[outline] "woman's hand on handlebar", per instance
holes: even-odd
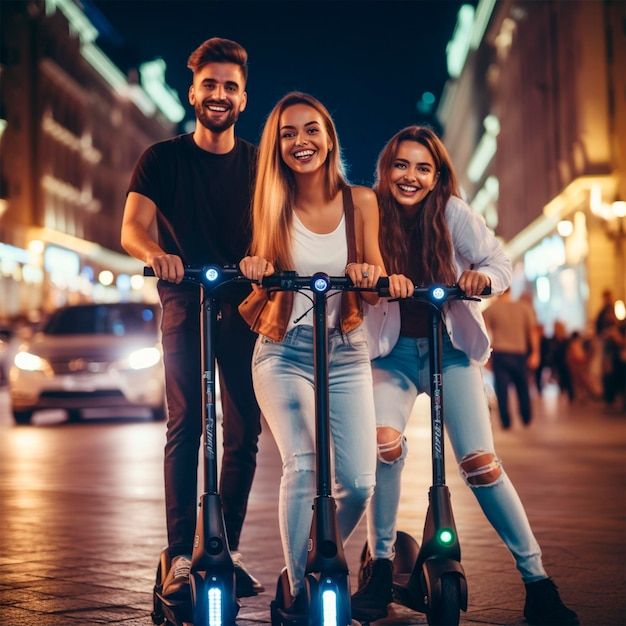
[[[154,272],[155,276],[166,281],[178,284],[184,279],[184,266],[181,258],[177,255],[163,253],[146,259],[146,263]]]
[[[345,273],[348,277],[349,276],[355,286],[365,288],[374,288],[376,285],[379,278],[383,275],[383,271],[381,267],[377,265],[373,265],[365,263],[350,263],[346,266]]]
[[[389,296],[394,299],[411,297],[414,292],[414,286],[413,281],[401,274],[393,274],[388,277],[389,281]]]
[[[491,280],[486,274],[472,270],[467,270],[463,272],[458,281],[458,285],[468,297],[473,297],[480,296],[485,288],[491,286]]]
[[[275,269],[272,263],[266,260],[265,258],[257,256],[246,256],[239,262],[239,267],[243,275],[250,280],[258,281],[260,283],[265,276],[269,276],[275,273]]]

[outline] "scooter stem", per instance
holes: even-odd
[[[431,335],[431,348],[429,352],[431,377],[430,381],[431,401],[431,415],[432,433],[431,437],[432,481],[433,486],[445,485],[444,423],[442,359],[442,348],[443,342],[442,337],[441,312],[439,307],[432,305],[429,308],[429,323]]]
[[[323,497],[331,497],[332,489],[330,473],[331,462],[330,451],[329,393],[328,376],[328,333],[326,319],[327,310],[326,295],[313,290],[314,310],[314,362],[315,366],[314,375],[315,399],[316,414],[319,420],[316,432],[316,463],[317,495]]]
[[[211,294],[207,294],[205,288],[201,286],[200,293],[203,321],[201,325],[201,337],[203,372],[202,372],[204,391],[203,417],[202,421],[204,430],[204,462],[205,492],[209,494],[218,494],[217,448],[216,441],[217,436],[215,394],[215,368],[208,365],[215,362],[214,340],[215,336],[214,322],[216,317],[216,303]]]

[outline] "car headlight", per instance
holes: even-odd
[[[14,358],[14,365],[19,369],[27,371],[38,371],[45,372],[50,370],[50,366],[46,360],[34,354],[24,351],[19,351]]]
[[[128,358],[128,364],[131,369],[137,370],[152,367],[159,363],[161,356],[161,351],[154,347],[149,347],[136,350],[131,353]]]

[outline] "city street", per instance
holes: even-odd
[[[63,413],[38,414],[31,426],[13,426],[6,388],[0,390],[0,625],[5,626],[88,626],[100,624],[150,626],[154,577],[159,554],[165,543],[162,467],[165,424],[142,418],[91,418],[79,423],[65,423]],[[566,604],[578,612],[583,626],[623,626],[626,622],[626,480],[626,420],[620,408],[609,410],[597,403],[571,405],[550,386],[541,398],[534,398],[535,417],[531,427],[524,429],[518,419],[510,431],[503,432],[493,414],[497,450],[522,499],[543,552],[546,569],[554,579]],[[448,453],[448,479],[460,540],[469,593],[469,610],[461,618],[461,625],[522,625],[524,589],[510,556],[486,520]],[[269,606],[283,562],[277,525],[277,502],[280,462],[271,435],[266,427],[261,439],[257,473],[241,547],[246,565],[266,586],[266,591],[255,598],[242,599],[238,625],[269,624]],[[426,398],[419,398],[408,434],[410,452],[405,470],[400,527],[420,540],[430,478],[428,407]],[[377,625],[426,624],[426,617],[395,605],[389,617]],[[351,569],[355,575],[364,538],[363,522],[345,549]]]

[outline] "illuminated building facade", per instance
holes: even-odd
[[[553,2],[479,0],[477,7],[465,6],[460,10],[455,33],[447,48],[450,77],[437,113],[445,129],[444,138],[468,199],[502,240],[515,269],[513,289],[531,294],[540,320],[549,330],[556,319],[564,321],[569,330],[584,330],[600,308],[601,292],[608,287],[622,303],[626,298],[625,270],[626,174],[626,56],[625,37],[626,3],[618,1],[588,2],[584,0]]]
[[[185,112],[178,99],[163,82],[162,60],[141,66],[141,82],[129,80],[95,44],[99,32],[73,0],[3,1],[1,26],[0,163],[0,320],[50,310],[68,302],[143,297],[140,280],[141,264],[124,253],[120,245],[120,229],[127,185],[135,162],[147,145],[173,135]]]

